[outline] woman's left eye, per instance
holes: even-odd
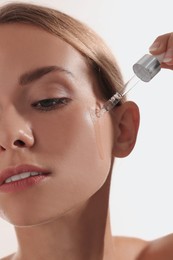
[[[32,106],[33,107],[39,110],[46,111],[54,110],[55,109],[59,107],[67,105],[70,101],[70,99],[68,98],[51,98],[47,99],[44,99],[33,103]]]

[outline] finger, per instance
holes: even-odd
[[[162,63],[161,66],[161,68],[173,70],[173,65],[169,65],[165,63]]]
[[[169,37],[169,39],[167,43],[167,48],[166,52],[164,56],[164,59],[161,61],[167,64],[168,65],[173,65],[173,33],[171,33]]]
[[[167,34],[160,35],[160,36],[156,38],[152,45],[150,46],[149,50],[151,54],[156,55],[166,52],[168,43],[171,33],[167,33]],[[173,47],[173,42],[172,45]]]

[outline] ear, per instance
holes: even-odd
[[[114,140],[113,155],[116,157],[124,157],[128,156],[134,147],[136,141],[139,125],[139,120],[140,116],[139,115],[139,111],[138,107],[134,102],[128,101],[118,107],[112,111],[113,115],[112,114],[114,129]]]

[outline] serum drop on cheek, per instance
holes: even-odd
[[[133,88],[134,88],[139,81],[148,82],[161,70],[160,63],[161,58],[160,60],[158,57],[153,56],[149,54],[145,54],[144,56],[133,65],[134,76],[124,85],[124,87],[121,92],[118,92],[113,95],[103,106],[97,113],[96,116],[99,118],[106,112],[110,111],[113,107],[115,107],[118,102]]]

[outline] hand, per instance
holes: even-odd
[[[164,68],[173,70],[173,32],[172,32],[170,33],[169,33],[158,36],[150,47],[149,50],[152,55],[159,55],[165,53],[164,56],[164,57],[161,63],[161,67]]]

